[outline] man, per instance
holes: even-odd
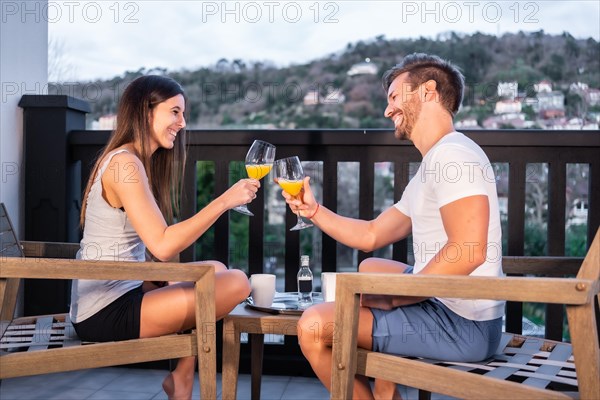
[[[407,186],[400,201],[370,222],[340,216],[317,204],[306,177],[302,201],[283,194],[293,210],[308,218],[324,232],[345,245],[369,252],[405,238],[412,232],[415,261],[414,268],[395,261],[373,258],[365,260],[359,267],[359,272],[385,272],[427,274],[501,276],[501,230],[495,181],[488,158],[477,144],[454,129],[453,118],[462,101],[464,78],[457,68],[436,56],[412,53],[383,76],[388,99],[385,116],[394,122],[396,138],[411,140],[424,158],[419,169]],[[386,353],[458,361],[474,361],[488,358],[496,349],[500,336],[504,303],[499,301],[425,298],[365,295],[362,299],[359,321],[358,343],[360,347]],[[299,323],[299,342],[303,352],[320,380],[329,390],[331,373],[331,345],[335,307],[333,302],[314,305],[305,311]],[[399,398],[395,384],[377,379],[372,392],[366,377],[357,377],[354,388],[354,398]]]

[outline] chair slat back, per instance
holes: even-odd
[[[24,257],[22,247],[17,238],[6,209],[3,203],[0,203],[0,265],[2,260],[7,257]],[[15,310],[20,283],[21,279],[0,279],[0,335],[6,328],[7,322],[12,320]]]
[[[0,203],[0,257],[23,257],[22,248],[17,238],[5,207],[4,203]]]

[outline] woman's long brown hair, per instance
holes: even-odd
[[[185,98],[185,94],[180,84],[168,77],[152,75],[139,77],[131,82],[125,90],[120,101],[117,116],[117,125],[108,142],[96,161],[87,183],[83,198],[79,224],[84,227],[88,196],[94,180],[101,178],[96,176],[102,161],[108,153],[128,143],[138,143],[141,153],[136,155],[143,163],[153,195],[167,223],[171,224],[179,215],[179,211],[186,154],[185,149],[186,132],[184,128],[178,133],[172,149],[158,148],[151,156],[149,139],[153,129],[151,122],[152,110],[160,103],[180,94]]]

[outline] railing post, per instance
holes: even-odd
[[[79,241],[78,214],[81,198],[79,169],[72,165],[67,139],[68,132],[85,129],[85,114],[91,111],[89,105],[83,101],[66,95],[24,95],[18,104],[23,110],[24,153],[25,173],[25,239],[36,241],[75,242]],[[25,315],[62,312],[67,309],[69,284],[65,281],[32,281],[25,283]],[[48,299],[57,299],[53,304],[49,304]]]

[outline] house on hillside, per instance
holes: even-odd
[[[314,106],[320,104],[343,104],[345,101],[345,97],[341,89],[337,88],[329,87],[328,92],[325,96],[321,96],[320,92],[316,89],[309,90],[306,94],[303,99],[303,104],[306,106]]]
[[[570,118],[572,119],[562,118],[550,119],[542,121],[541,124],[544,129],[551,130],[598,130],[599,126],[598,122],[591,121],[587,121],[581,118]]]
[[[117,118],[116,114],[107,114],[99,117],[99,119],[92,121],[90,129],[94,130],[112,130],[116,128]]]
[[[536,93],[547,93],[552,92],[552,85],[551,81],[543,80],[533,86]]]
[[[482,128],[478,123],[477,119],[473,118],[466,118],[458,121],[454,124],[457,129],[482,129]]]
[[[329,87],[326,95],[323,97],[322,102],[324,104],[343,104],[345,101],[345,96],[340,88]]]
[[[317,105],[322,102],[322,100],[319,91],[315,89],[307,91],[307,92],[303,99],[303,104],[306,106],[312,106]]]
[[[589,85],[585,83],[581,82],[575,82],[577,83],[572,83],[569,87],[569,91],[572,92],[579,94],[580,94],[584,92],[589,89]]]
[[[523,113],[504,113],[486,118],[483,122],[483,129],[504,129],[508,128],[513,129],[528,129],[534,127],[535,123],[534,121],[530,121],[526,119],[526,115]]]
[[[347,73],[349,76],[364,75],[377,75],[378,71],[378,67],[367,58],[365,62],[357,63],[351,66]]]
[[[584,97],[585,102],[590,106],[595,106],[600,105],[600,90],[598,89],[588,89],[585,94]]]
[[[576,225],[587,224],[588,218],[588,210],[589,208],[587,199],[578,199],[580,198],[574,200],[570,209],[567,222],[567,226]]]
[[[501,100],[496,103],[494,112],[495,114],[520,113],[522,110],[522,105],[520,101],[516,100]]]
[[[497,94],[499,98],[513,100],[518,96],[518,82],[499,82],[497,89]]]
[[[576,83],[572,83],[569,88],[570,92],[578,94],[584,101],[588,106],[593,106],[600,105],[600,90],[593,88],[589,88],[589,84],[578,82]]]
[[[538,112],[541,118],[546,119],[560,118],[565,116],[565,97],[563,93],[559,91],[554,91],[550,92],[539,92],[536,96],[537,102],[533,104],[534,111]]]

